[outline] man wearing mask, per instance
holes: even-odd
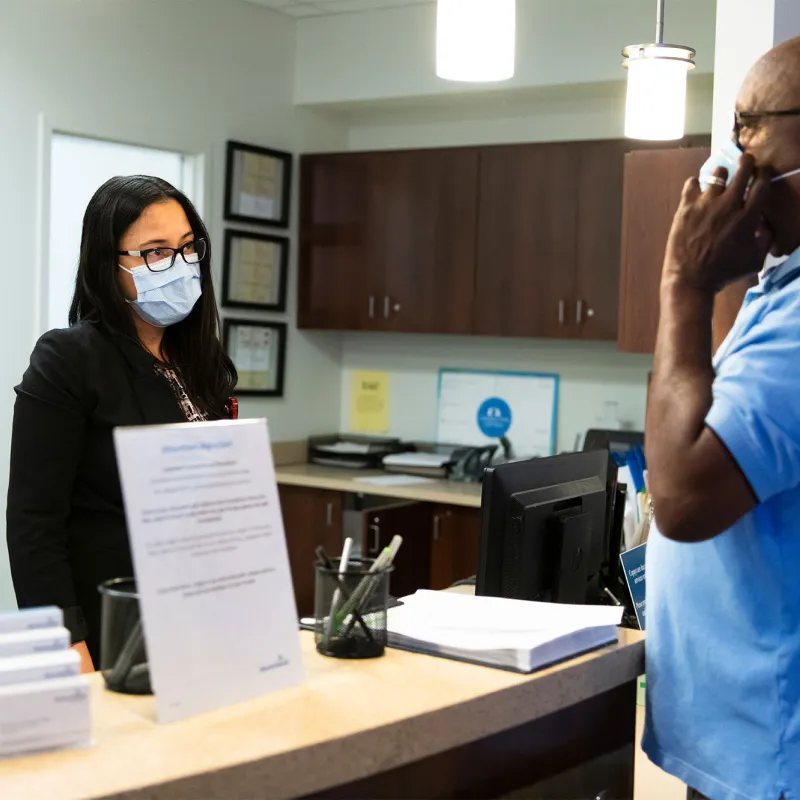
[[[768,52],[751,71],[739,94],[733,137],[740,160],[719,153],[703,171],[706,181],[688,181],[670,235],[662,276],[661,313],[647,418],[647,459],[656,526],[648,546],[647,723],[643,747],[653,761],[691,786],[690,796],[724,800],[793,800],[800,798],[800,218],[800,41],[798,37]],[[731,281],[760,273],[759,286],[750,290],[731,333],[712,360],[712,316],[715,294]],[[768,254],[788,258],[777,266],[763,269]]]

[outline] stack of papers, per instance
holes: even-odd
[[[0,614],[0,753],[0,757],[53,749],[88,745],[91,740],[91,722],[88,679],[80,674],[80,657],[70,646],[70,635],[63,625],[63,614],[58,608],[43,608]]]
[[[416,452],[406,452],[388,455],[384,457],[383,462],[384,466],[411,468],[429,468],[436,469],[441,468],[452,462],[453,458],[452,454]]]
[[[317,444],[316,449],[320,451],[337,455],[366,455],[370,453],[370,445],[368,444],[341,441],[329,444]]]
[[[414,595],[403,598],[403,605],[389,611],[387,625],[390,646],[417,652],[527,673],[617,641],[617,627],[622,621],[622,607],[564,605],[464,595],[444,592],[419,591]]]

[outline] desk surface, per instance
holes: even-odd
[[[0,762],[0,797],[34,800],[123,796],[128,800],[211,797],[293,797],[312,794],[393,769],[547,716],[632,681],[643,671],[644,638],[641,633],[619,629],[619,643],[529,676],[392,650],[384,658],[361,662],[336,661],[316,655],[311,634],[302,634],[307,679],[304,685],[166,727],[155,724],[155,699],[123,696],[104,691],[100,676],[93,676],[93,716],[96,745],[89,750],[56,753]]]
[[[353,470],[309,464],[279,466],[276,471],[278,484],[284,485],[363,494],[414,501],[475,508],[481,508],[481,485],[474,483],[457,483],[445,480],[438,480],[423,484],[397,485],[376,485],[364,482],[363,478],[384,476],[389,473],[375,471]]]

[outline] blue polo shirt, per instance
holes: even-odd
[[[800,800],[800,249],[749,292],[734,328],[716,356],[712,407],[706,420],[732,454],[758,496],[759,506],[720,536],[700,544],[675,543],[652,530],[647,553],[647,719],[643,747],[652,762],[714,800]]]

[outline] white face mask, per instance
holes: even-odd
[[[198,256],[187,256],[191,263],[186,263],[182,257],[178,255],[173,266],[167,269],[170,257],[152,265],[154,269],[163,271],[153,271],[144,265],[130,269],[119,264],[120,268],[132,275],[137,293],[137,299],[129,302],[140,317],[147,322],[157,327],[167,327],[183,320],[189,315],[202,293],[200,265],[191,259]]]
[[[725,167],[728,171],[727,186],[730,184],[738,168],[739,160],[744,153],[733,141],[729,139],[719,150],[712,154],[700,170],[699,179],[702,190],[706,191],[709,185],[709,181],[717,167]],[[785,180],[796,175],[800,174],[800,168],[772,178],[772,183]]]

